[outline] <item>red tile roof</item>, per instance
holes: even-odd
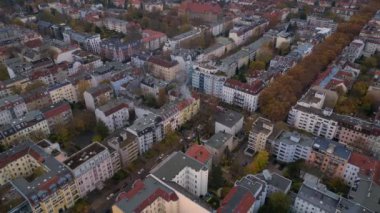
[[[240,199],[238,202],[231,205],[226,208],[226,205],[231,201],[233,197],[237,195],[238,191],[239,190],[239,194],[243,191],[237,188],[240,186],[234,186],[229,192],[226,196],[221,203],[221,204],[217,211],[219,213],[225,212],[238,213],[249,212],[247,211],[251,208],[255,201],[255,197],[249,191],[245,190],[244,194],[240,197],[239,195]]]
[[[71,109],[70,105],[66,102],[61,102],[61,103],[57,105],[53,105],[47,108],[42,110],[45,118],[48,119],[56,116],[61,114],[62,113],[69,111],[71,111]]]
[[[211,154],[204,146],[196,144],[194,144],[186,151],[186,155],[195,159],[205,164],[206,163],[212,158]]]
[[[33,39],[35,40],[31,40],[24,43],[25,46],[29,48],[33,48],[40,47],[42,45],[42,41],[39,39]]]
[[[178,62],[176,61],[170,61],[166,60],[153,56],[149,58],[148,62],[150,62],[150,63],[158,65],[163,67],[170,68],[178,64]]]
[[[356,152],[352,152],[348,162],[353,165],[357,166],[360,169],[360,173],[365,175],[368,176],[372,175],[373,173],[373,181],[378,184],[380,184],[380,161],[377,160],[368,156]]]
[[[153,40],[159,39],[166,36],[165,34],[161,32],[148,29],[144,29],[146,30],[143,30],[143,42],[146,43],[144,42],[149,42]]]

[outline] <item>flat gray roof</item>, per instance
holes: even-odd
[[[219,132],[215,134],[207,141],[206,145],[214,148],[218,150],[219,149],[229,140],[233,137],[232,135],[224,132]]]
[[[235,111],[229,110],[224,110],[216,113],[215,117],[215,121],[224,125],[228,127],[232,127],[233,126],[239,121],[242,119],[243,119],[243,114],[240,113]]]

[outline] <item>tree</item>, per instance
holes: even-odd
[[[263,61],[254,61],[250,64],[249,68],[252,70],[264,70],[266,67],[266,63]]]
[[[281,213],[285,213],[289,212],[291,204],[291,200],[290,199],[287,195],[282,192],[273,192],[269,197],[267,204],[265,205],[261,208],[259,210],[260,213],[272,212]]]
[[[271,45],[271,43],[267,43],[262,46],[257,53],[256,57],[256,61],[261,61],[265,63],[266,65],[273,57],[273,50],[270,45]]]
[[[47,86],[42,80],[37,80],[27,85],[24,91],[24,92],[28,92],[32,90]]]
[[[359,81],[357,82],[353,85],[352,90],[351,92],[353,96],[358,97],[360,97],[365,96],[365,95],[367,92],[369,86],[367,82],[363,81]]]
[[[333,178],[324,179],[324,181],[323,181],[326,185],[327,188],[333,192],[334,192],[340,195],[345,196],[347,195],[350,189],[350,187],[346,184],[345,184],[344,180],[340,178],[335,177]]]
[[[251,163],[247,165],[246,169],[247,173],[254,174],[256,174],[260,172],[265,169],[268,163],[269,157],[269,153],[266,151],[259,151],[257,155],[256,155],[254,159]]]
[[[83,102],[84,100],[83,93],[88,89],[91,87],[91,83],[89,81],[85,80],[80,80],[78,83],[78,87],[77,85],[78,91],[78,98],[80,102]]]
[[[77,200],[74,206],[70,210],[70,212],[77,213],[89,213],[90,211],[90,205],[87,201],[83,199],[78,199],[80,200]]]
[[[300,174],[301,170],[305,165],[304,161],[303,160],[300,160],[296,161],[287,165],[286,170],[284,174],[284,176],[292,180],[295,180],[300,178]]]
[[[140,32],[139,28],[137,26],[133,25],[134,26],[129,27],[125,37],[124,36],[124,41],[128,43],[131,42],[137,41],[141,39],[142,38],[142,34]]]
[[[101,137],[101,141],[102,140],[108,136],[109,135],[109,131],[108,127],[103,123],[105,122],[99,121],[98,121],[96,126],[95,129],[96,134],[97,134]]]
[[[210,182],[210,188],[214,190],[216,190],[223,186],[224,186],[225,182],[225,179],[224,179],[222,170],[220,166],[213,166],[211,171]]]
[[[6,80],[10,78],[6,67],[3,63],[0,63],[0,79],[1,81]]]

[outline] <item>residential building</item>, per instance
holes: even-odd
[[[320,169],[326,176],[331,177],[343,177],[349,159],[352,152],[344,145],[328,139],[322,138],[316,138],[314,142],[313,147],[307,162],[312,165]]]
[[[241,179],[235,182],[235,186],[230,190],[221,203],[217,211],[218,213],[239,212],[243,212],[256,213],[264,203],[267,196],[268,191],[266,182],[260,179],[253,175],[249,174],[250,175],[245,176]]]
[[[243,83],[238,80],[233,79],[229,79],[223,84],[222,97],[223,101],[229,104],[238,106],[251,112],[255,112],[258,107],[258,103],[259,95],[261,91],[264,87],[264,83],[260,80],[256,80],[250,83]]]
[[[24,141],[24,142],[4,152],[0,153],[0,157],[3,161],[0,170],[0,183],[1,187],[9,187],[9,182],[12,188],[5,191],[1,191],[1,197],[4,197],[1,205],[12,204],[5,207],[5,212],[12,212],[21,205],[29,209],[27,212],[60,212],[64,211],[68,208],[74,206],[75,201],[79,199],[78,191],[72,174],[66,166],[47,153],[39,146],[30,141]],[[13,193],[7,195],[8,191]],[[7,196],[12,194],[16,196]]]
[[[156,177],[160,180],[165,181],[169,181],[173,182],[177,184],[187,191],[194,195],[198,197],[207,193],[209,168],[205,164],[201,163],[197,160],[188,156],[181,152],[174,152],[166,158],[155,167],[151,170],[151,174]]]
[[[215,133],[222,132],[224,132],[234,136],[240,132],[242,130],[243,126],[243,120],[244,118],[242,114],[232,110],[225,109],[218,111],[215,116]]]
[[[213,212],[210,208],[202,202],[202,200],[182,189],[176,183],[160,180],[152,175],[148,175],[144,180],[138,180],[134,182],[131,190],[127,192],[123,192],[118,195],[116,199],[116,203],[112,206],[112,212],[117,213],[142,212],[152,212],[159,211],[177,213],[190,213],[194,212],[201,213]]]
[[[139,153],[141,154],[147,151],[152,147],[154,143],[158,143],[159,142],[163,139],[164,135],[164,131],[161,117],[156,115],[152,113],[148,113],[150,114],[146,114],[134,121],[133,125],[127,127],[127,130],[134,135],[138,137],[139,147]]]
[[[140,40],[128,42],[123,42],[121,39],[117,38],[111,38],[109,39],[103,39],[101,43],[100,44],[100,55],[108,59],[113,61],[122,62],[126,61],[131,58],[132,54],[137,54],[140,50],[142,45]]]
[[[12,120],[7,124],[3,125],[0,129],[0,142],[5,145],[12,145],[12,144],[22,140],[28,138],[35,136],[41,137],[42,136],[48,136],[50,133],[50,129],[46,120],[43,115],[40,111],[30,111],[21,117]]]
[[[218,132],[215,134],[210,138],[209,138],[205,144],[205,148],[210,152],[213,157],[213,163],[216,164],[220,163],[224,156],[226,152],[230,152],[234,150],[237,146],[237,142],[232,135],[229,134],[224,132]],[[228,150],[228,151],[225,150],[229,149]]]
[[[72,53],[72,54],[74,62],[71,69],[69,69],[69,75],[71,76],[81,71],[90,71],[97,68],[102,66],[104,64],[103,63],[100,57],[87,51],[79,50]]]
[[[208,166],[209,170],[210,169],[212,168],[212,155],[207,149],[204,145],[200,145],[195,143],[192,145],[187,149],[185,154],[190,157],[195,159],[204,164]]]
[[[271,173],[269,170],[265,169],[262,173],[257,174],[256,177],[266,182],[268,187],[268,190],[267,194],[268,198],[272,193],[279,192],[283,192],[281,193],[287,194],[290,190],[292,183],[293,182],[289,179],[279,174],[275,173]]]
[[[215,22],[219,20],[222,16],[222,9],[219,4],[215,3],[211,3],[205,2],[206,3],[185,1],[183,2],[182,2],[178,9],[178,11],[179,15],[183,15],[187,16],[191,19],[200,19],[207,22]]]
[[[137,136],[123,129],[124,130],[121,130],[117,131],[108,138],[105,141],[106,145],[112,148],[118,152],[120,157],[121,163],[121,165],[125,168],[138,158],[139,152],[139,145]]]
[[[177,75],[179,75],[180,69],[179,63],[176,61],[170,61],[159,58],[155,56],[153,56],[148,59],[148,65],[150,73],[154,76],[161,79],[169,82],[176,79]]]
[[[366,208],[367,212],[378,212],[380,208],[380,202],[379,204],[380,194],[380,185],[379,185],[371,180],[365,179],[359,179],[353,188],[352,187],[348,195],[348,196],[353,202]]]
[[[161,97],[160,96],[166,95],[166,88],[168,84],[168,83],[164,81],[149,75],[147,76],[145,76],[141,81],[140,86],[142,90],[142,93],[145,95],[149,94],[154,96],[157,100]]]
[[[28,112],[27,106],[24,101],[22,97],[18,95],[12,95],[0,99],[0,125],[6,124],[10,122],[12,120],[21,117],[27,112]]]
[[[108,17],[110,18],[105,18],[103,21],[104,27],[110,30],[116,31],[117,32],[126,34],[128,30],[129,22],[128,22],[124,20],[114,18]]]
[[[262,117],[258,117],[254,123],[253,122],[252,128],[249,134],[247,147],[244,153],[252,157],[254,153],[260,151],[265,150],[267,141],[269,136],[272,134],[274,128],[274,124],[269,120]]]
[[[52,103],[57,103],[63,101],[67,101],[71,103],[75,103],[78,102],[78,98],[75,87],[74,86],[71,82],[67,81],[62,83],[56,84],[48,88],[50,99],[51,97]]]
[[[296,105],[292,107],[289,113],[288,120],[287,122],[292,126],[306,131],[312,133],[317,136],[322,136],[329,139],[333,139],[338,129],[338,122],[333,119],[332,114],[333,114],[332,109],[327,107],[323,108],[325,103],[326,93],[320,91],[315,89],[310,89],[297,103]]]
[[[297,132],[293,132],[283,131],[278,137],[277,139],[273,141],[271,149],[272,154],[276,155],[276,159],[280,161],[285,163],[289,163],[294,162],[301,159],[305,160],[309,160],[312,150],[313,142],[313,138],[304,135]]]
[[[53,103],[49,94],[49,92],[47,88],[45,87],[41,87],[29,91],[25,93],[21,94],[21,96],[25,102],[26,105],[28,110],[36,110],[47,107]]]
[[[105,181],[112,177],[115,171],[112,165],[112,159],[110,153],[107,148],[99,143],[94,142],[79,151],[68,158],[64,163],[72,172],[74,175],[75,179],[78,189],[80,197],[84,197],[90,192],[96,189],[102,189]]]
[[[102,121],[106,126],[109,130],[111,132],[115,131],[117,129],[123,128],[125,125],[129,123],[129,110],[130,108],[126,100],[122,99],[113,99],[115,100],[111,100],[107,103],[106,104],[99,107],[95,109],[95,114],[97,121]]]
[[[293,207],[294,212],[298,213],[315,212],[336,212],[341,198],[336,194],[328,190],[324,187],[317,187],[304,183],[299,190],[296,197]]]
[[[380,177],[380,161],[376,159],[357,152],[352,152],[350,156],[342,178],[346,183],[352,187],[353,187],[357,184],[360,179],[366,179],[371,180],[378,184],[380,183],[380,179],[377,177]]]
[[[73,116],[73,115],[70,104],[67,102],[62,101],[51,105],[45,108],[42,108],[41,111],[43,115],[47,121],[49,128],[52,129],[56,128],[57,126],[64,125],[68,123],[72,120]]]
[[[100,84],[99,86],[90,88],[83,93],[84,98],[86,107],[88,110],[95,111],[96,108],[102,105],[103,105],[109,101],[113,98],[113,91],[112,87],[108,84]]]
[[[257,36],[265,32],[265,28],[267,27],[269,23],[267,20],[261,18],[249,17],[245,17],[247,18],[242,18],[234,23],[234,28],[229,31],[229,35],[228,37],[232,39],[234,41],[236,45],[240,45],[245,43],[254,36]]]
[[[144,45],[145,49],[150,50],[156,50],[163,46],[166,41],[167,41],[167,37],[164,33],[156,31],[149,29],[144,29],[142,32],[142,41]]]
[[[183,43],[190,40],[198,37],[201,36],[201,30],[196,28],[194,29],[192,29],[186,32],[168,39],[168,40],[165,44],[163,49],[166,50],[174,50],[177,48],[181,47]]]
[[[227,79],[227,75],[221,71],[215,66],[210,64],[195,64],[192,69],[191,72],[191,84],[194,89],[201,92],[220,98],[222,97],[223,86],[225,82]]]
[[[100,52],[100,47],[101,39],[99,34],[90,35],[90,34],[74,32],[72,29],[68,28],[63,33],[62,32],[64,41],[67,42],[77,44],[83,49],[87,51],[99,54]]]

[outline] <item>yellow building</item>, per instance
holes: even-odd
[[[174,80],[180,71],[180,66],[178,62],[176,61],[169,61],[156,57],[153,56],[149,58],[148,62],[149,70],[153,76],[154,76],[161,79],[166,81],[170,81]]]
[[[69,170],[65,165],[56,160],[54,157],[44,152],[42,148],[30,141],[25,141],[15,147],[0,154],[1,163],[0,164],[0,187],[5,187],[8,189],[0,192],[1,197],[7,196],[1,193],[14,193],[15,197],[7,197],[7,202],[19,205],[9,205],[5,206],[7,212],[19,211],[19,208],[27,209],[32,212],[50,212],[55,213],[62,212],[74,205],[75,201],[79,199],[78,191],[73,176]],[[8,187],[10,182],[13,187]]]
[[[51,99],[53,103],[57,103],[65,100],[71,103],[76,102],[78,102],[78,98],[77,96],[76,89],[73,84],[69,82],[65,82],[65,83],[55,85],[49,88],[49,94]]]

